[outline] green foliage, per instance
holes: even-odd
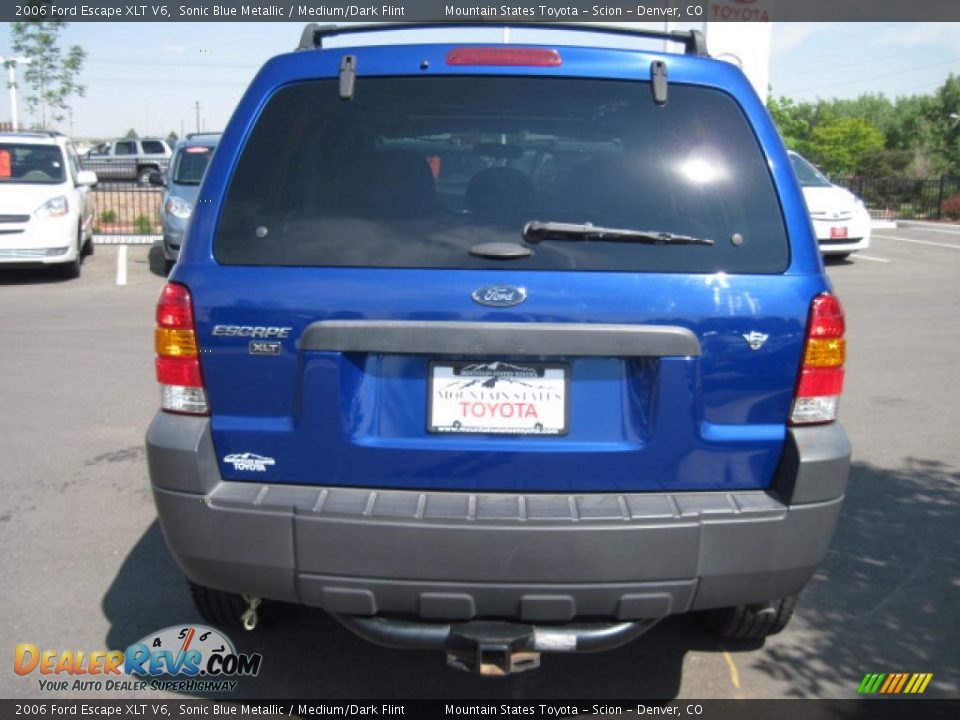
[[[881,94],[866,94],[854,99],[834,99],[800,103],[784,97],[768,99],[767,107],[787,146],[821,166],[828,175],[858,174],[874,177],[927,177],[943,173],[960,175],[960,77],[951,75],[935,93],[890,99]]]
[[[147,216],[140,214],[142,215],[137,215],[134,221],[134,226],[137,234],[144,235],[149,235],[153,233],[153,224]]]
[[[868,154],[883,150],[885,142],[883,133],[863,118],[840,117],[829,120],[818,125],[811,131],[806,154],[812,161],[821,165],[830,175],[850,175],[858,171],[863,160]]]
[[[808,104],[796,105],[791,99],[783,97],[776,99],[771,95],[767,102],[767,108],[788,148],[795,150],[809,137],[810,129],[810,120],[808,110],[812,107]]]
[[[134,139],[138,138],[138,136],[137,132],[134,128],[130,128],[124,136],[124,138],[129,139]]]
[[[64,53],[59,44],[59,34],[68,24],[64,22],[11,22],[11,47],[14,53],[27,56],[32,62],[26,65],[23,76],[28,89],[24,99],[27,109],[33,117],[40,116],[39,127],[45,130],[53,123],[62,121],[70,107],[69,101],[72,96],[83,96],[86,88],[77,81],[87,54],[85,50],[77,45],[70,46]]]
[[[166,138],[169,144],[173,145],[177,142],[179,138],[176,132],[171,131]]]
[[[115,223],[118,218],[116,211],[112,209],[106,209],[100,212],[99,217],[100,222],[106,224]]]
[[[934,158],[939,170],[960,175],[960,77],[951,74],[943,85],[937,90],[930,105],[926,110],[926,119],[932,130],[930,141],[931,157]]]
[[[868,177],[887,177],[906,175],[916,159],[915,152],[908,150],[883,149],[865,152],[861,158],[856,173]]]

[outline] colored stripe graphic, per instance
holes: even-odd
[[[857,694],[919,694],[923,693],[933,677],[933,673],[868,673],[863,678],[857,689]]]
[[[882,673],[868,673],[863,679],[857,691],[858,693],[865,694],[871,694],[876,692],[886,675]]]

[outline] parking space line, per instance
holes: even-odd
[[[730,653],[725,650],[722,653],[724,659],[728,667],[730,678],[734,688],[739,689],[740,687],[740,678],[738,669]]]
[[[892,260],[861,254],[863,253],[857,253],[855,256],[856,259],[862,259],[876,262],[885,263],[890,263]]]
[[[874,237],[924,245],[960,250],[960,245],[913,239],[879,234],[873,234],[872,237]]]
[[[127,284],[127,252],[128,250],[126,245],[121,245],[118,247],[117,258],[116,283],[119,287]]]

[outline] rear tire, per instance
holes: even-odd
[[[242,595],[209,588],[188,581],[191,596],[194,604],[201,617],[211,624],[226,629],[243,629],[243,623],[241,617],[248,607],[248,603]],[[258,617],[258,626],[274,622],[282,616],[283,604],[270,601],[263,601],[257,611]]]
[[[158,168],[150,166],[145,166],[137,169],[137,184],[141,187],[150,187],[150,177],[151,173],[158,170]]]
[[[762,639],[778,633],[784,629],[792,616],[797,600],[796,594],[772,602],[717,609],[703,613],[702,618],[708,629],[723,639],[737,639],[741,640]]]
[[[82,256],[92,256],[95,251],[95,247],[92,235],[86,241],[83,245],[82,252]]]

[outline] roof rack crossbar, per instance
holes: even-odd
[[[431,22],[416,22],[368,23],[357,26],[348,26],[329,24],[308,23],[303,30],[297,50],[323,49],[323,39],[341,35],[398,30],[450,28],[454,27],[523,28],[555,31],[570,30],[666,40],[683,44],[687,55],[708,56],[704,34],[698,30],[682,31],[664,31],[652,29],[597,25],[589,23],[528,23],[487,21],[467,23]]]

